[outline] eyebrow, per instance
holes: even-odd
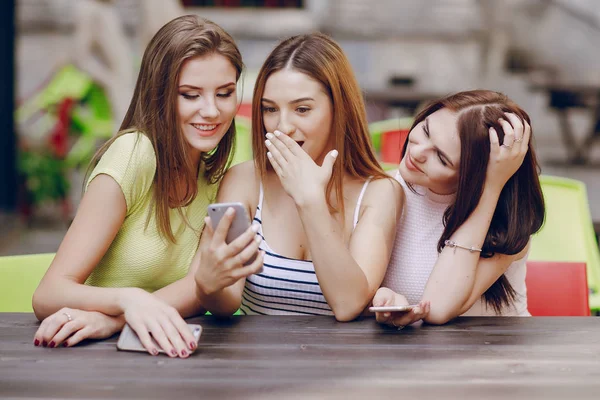
[[[202,88],[193,85],[185,84],[184,84],[179,86],[179,89],[184,88],[188,88],[196,90],[202,90]],[[230,82],[217,87],[217,90],[229,87],[230,86],[235,86],[235,84],[234,82]]]
[[[297,99],[296,99],[289,102],[289,104],[293,104],[300,103],[306,101],[314,101],[314,99],[310,97],[305,97]],[[262,98],[261,101],[264,102],[274,104],[276,103],[272,100],[266,98]]]
[[[446,153],[445,153],[438,147],[434,145],[434,147],[447,162],[453,167],[454,167],[454,163],[451,160]],[[425,120],[424,128],[425,130],[429,135],[431,138],[431,131],[429,127],[429,120],[427,117]]]

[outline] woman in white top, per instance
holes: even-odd
[[[484,90],[457,93],[434,102],[417,115],[403,150],[403,157],[396,177],[406,191],[406,208],[399,223],[393,251],[384,282],[373,300],[373,306],[423,303],[411,312],[376,313],[379,322],[401,327],[422,319],[429,323],[442,324],[460,315],[528,315],[525,278],[530,235],[539,230],[544,220],[544,203],[538,176],[539,168],[530,139],[531,132],[529,115],[503,94]]]
[[[264,259],[264,270],[247,278],[243,264],[253,254],[243,253],[233,261],[224,259],[252,240],[254,235],[244,235],[227,246],[223,240],[234,214],[227,215],[213,233],[208,220],[202,237],[200,262],[196,275],[200,303],[214,314],[231,314],[239,308],[246,314],[311,314],[334,315],[336,319],[344,321],[356,318],[371,301],[385,274],[403,201],[403,192],[399,184],[383,172],[372,150],[361,92],[347,59],[339,45],[325,35],[317,33],[289,38],[278,45],[268,57],[258,75],[253,98],[253,142],[254,160],[235,166],[228,171],[219,189],[218,202],[242,202],[249,216],[254,216],[254,231]]]

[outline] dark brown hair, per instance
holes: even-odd
[[[493,126],[498,134],[499,142],[503,142],[504,132],[498,120],[504,117],[505,112],[514,114],[531,125],[530,117],[524,110],[502,93],[485,90],[475,90],[457,93],[435,101],[426,106],[415,118],[411,130],[430,115],[444,107],[458,114],[457,129],[460,138],[461,154],[458,172],[458,184],[455,202],[447,208],[444,214],[444,231],[438,243],[438,252],[442,251],[445,242],[466,220],[471,214],[480,200],[483,190],[490,150],[489,128]],[[506,183],[501,193],[488,231],[482,249],[481,257],[490,258],[496,253],[511,255],[517,254],[525,248],[532,234],[538,231],[543,224],[545,213],[544,201],[538,176],[540,171],[533,144],[533,128],[528,150],[522,165]],[[498,314],[502,307],[515,301],[516,292],[503,274],[484,294],[485,300]],[[402,155],[406,153],[408,141],[404,145]]]
[[[332,104],[332,132],[339,155],[333,167],[332,177],[327,186],[327,202],[330,210],[334,210],[330,201],[330,193],[335,189],[338,211],[344,215],[343,178],[344,172],[355,178],[389,178],[378,163],[371,142],[362,94],[346,55],[337,43],[327,36],[319,33],[291,37],[283,41],[270,53],[259,72],[254,89],[252,108],[252,126],[253,148],[256,167],[263,179],[268,167],[264,137],[266,131],[263,121],[261,105],[266,83],[270,75],[287,67],[305,74],[319,82],[323,87],[328,95]]]
[[[216,24],[194,15],[186,15],[174,19],[162,27],[151,40],[144,53],[134,93],[128,110],[117,135],[106,143],[95,155],[90,165],[88,172],[94,167],[113,142],[121,135],[135,131],[143,132],[151,141],[156,157],[156,172],[153,183],[154,193],[153,203],[156,210],[158,227],[161,234],[173,242],[175,241],[170,222],[169,213],[170,204],[175,203],[185,222],[181,208],[190,204],[197,195],[197,170],[188,157],[188,148],[181,130],[177,107],[178,84],[181,68],[185,61],[194,57],[215,54],[221,55],[228,59],[236,70],[236,81],[240,77],[243,67],[241,55],[232,37]],[[228,165],[235,140],[235,123],[232,122],[227,132],[221,140],[216,149],[202,155],[204,166],[204,176],[211,184],[221,180]],[[185,195],[183,201],[172,198],[173,185],[182,175],[185,183]]]

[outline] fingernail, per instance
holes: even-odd
[[[270,158],[272,158],[272,156],[271,152],[267,152],[267,156]]]
[[[47,341],[44,340],[42,343],[43,348],[44,347],[47,347],[48,344]]]
[[[255,238],[255,241],[260,244],[262,240],[261,237],[257,235]]]
[[[338,156],[338,152],[337,150],[333,150],[331,153],[331,155],[334,159],[335,158]]]
[[[177,351],[174,349],[172,349],[171,352],[172,355],[175,356],[177,355]]]
[[[189,354],[187,352],[186,350],[182,350],[181,353],[182,356],[185,357]]]
[[[267,133],[266,136],[268,139],[272,139],[274,137],[272,133]]]
[[[271,146],[272,142],[271,144],[270,140],[266,140],[265,143],[267,147],[270,146]]]
[[[151,354],[155,356],[158,355],[158,350],[156,349],[152,349]]]
[[[52,340],[49,344],[50,349],[51,348],[54,348],[55,346],[55,342],[53,341]]]
[[[384,318],[388,318],[390,315],[390,313],[388,312],[384,313],[383,316]]]
[[[251,230],[256,233],[259,231],[259,226],[258,224],[254,224],[251,226]]]
[[[233,215],[235,212],[235,210],[231,207],[230,207],[226,210],[226,214],[229,216]]]
[[[63,347],[68,347],[68,343],[66,342],[64,342],[63,345]]]
[[[192,350],[196,348],[196,343],[194,342],[190,342],[190,346],[189,344],[190,349],[192,349]]]
[[[40,343],[38,339],[35,339],[34,342],[34,346],[39,346]]]
[[[281,132],[277,130],[274,132],[275,136],[279,136],[283,133]]]
[[[416,314],[420,314],[422,311],[420,307],[415,307],[413,310],[414,313]]]

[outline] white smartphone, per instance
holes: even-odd
[[[250,219],[243,204],[238,202],[234,202],[230,203],[216,203],[208,205],[208,215],[211,220],[213,230],[215,230],[228,208],[233,208],[235,211],[235,215],[226,237],[226,243],[229,244],[239,236],[245,232],[250,226]],[[255,260],[256,255],[245,263],[245,265],[250,265]]]
[[[375,306],[369,307],[369,311],[372,312],[408,312],[412,310],[414,308],[418,306],[416,305],[403,305],[399,306]]]
[[[117,343],[117,349],[124,351],[147,352],[146,348],[142,344],[134,330],[126,323],[121,333]],[[191,329],[197,345],[202,333],[202,326],[195,324],[188,324],[188,327]],[[151,341],[159,353],[166,354],[159,344],[151,337]]]

